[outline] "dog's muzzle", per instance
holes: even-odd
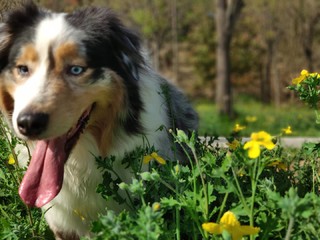
[[[27,137],[35,137],[39,135],[44,131],[46,130],[49,120],[49,115],[45,113],[32,113],[28,112],[24,113],[23,112],[18,115],[17,122],[18,129],[21,134]]]

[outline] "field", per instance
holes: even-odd
[[[110,184],[98,186],[97,191],[107,199],[110,195],[121,201],[120,192],[127,192],[132,197],[127,199],[128,209],[120,213],[109,211],[93,224],[92,230],[95,234],[94,240],[145,240],[230,239],[234,240],[247,239],[319,239],[320,209],[319,187],[320,179],[320,165],[317,161],[320,149],[318,144],[306,144],[300,149],[284,149],[280,143],[280,137],[287,134],[282,130],[290,125],[295,136],[319,136],[313,112],[305,107],[292,107],[288,105],[277,109],[271,106],[264,106],[252,100],[243,98],[236,103],[237,119],[230,121],[217,116],[214,105],[208,102],[200,102],[194,103],[201,117],[200,134],[207,133],[212,136],[229,136],[229,148],[223,149],[211,145],[210,141],[204,142],[193,134],[188,135],[181,131],[171,132],[176,142],[188,152],[189,160],[187,164],[182,164],[174,159],[167,159],[156,154],[156,149],[149,145],[143,146],[135,151],[127,154],[123,160],[136,173],[136,177],[129,183],[122,182],[121,178],[113,178],[110,173],[116,171],[113,167],[114,157],[103,159],[96,155],[97,163],[104,173],[104,181]],[[49,240],[53,237],[44,220],[43,213],[38,209],[30,209],[22,203],[17,193],[24,169],[20,168],[17,163],[18,155],[12,150],[19,140],[13,137],[8,137],[8,128],[1,122],[0,147],[0,239],[26,240],[37,239]],[[250,136],[252,132],[256,132],[248,144],[241,143],[241,136]],[[140,172],[141,164],[148,164],[149,172]],[[85,217],[79,214],[79,218],[85,221]],[[236,130],[235,124],[240,124]]]
[[[313,110],[300,103],[291,104],[287,103],[277,108],[271,105],[264,105],[251,98],[245,97],[238,97],[235,102],[236,119],[230,120],[225,117],[220,117],[217,113],[216,107],[212,102],[206,101],[197,101],[194,105],[200,117],[200,125],[199,134],[202,135],[206,134],[210,136],[229,136],[236,123],[247,127],[241,131],[241,136],[249,136],[251,132],[262,130],[264,130],[272,134],[278,134],[283,129],[291,125],[292,131],[291,136],[301,136],[320,137],[320,126],[315,123],[316,118]]]

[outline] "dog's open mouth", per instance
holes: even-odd
[[[41,207],[51,201],[55,197],[57,196],[61,189],[63,181],[64,169],[64,165],[68,158],[73,148],[77,142],[87,123],[90,117],[90,115],[94,107],[93,103],[89,108],[85,110],[74,127],[73,127],[65,134],[56,138],[47,140],[41,140],[37,141],[36,147],[33,153],[29,166],[19,187],[19,194],[24,202],[28,205],[31,206]]]

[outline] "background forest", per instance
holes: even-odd
[[[267,103],[280,104],[288,100],[290,95],[286,87],[297,74],[304,68],[312,72],[318,68],[320,64],[319,56],[320,38],[320,2],[316,0],[292,0],[288,1],[268,0],[243,0],[244,5],[235,25],[231,47],[232,77],[232,82],[235,93],[243,93],[251,95]],[[141,33],[152,57],[154,67],[185,89],[191,96],[212,98],[215,93],[216,42],[215,23],[215,16],[216,0],[210,0],[137,0],[133,1],[129,0],[114,1],[110,0],[39,0],[40,4],[55,10],[69,11],[80,6],[96,5],[107,6],[116,10],[127,23]]]
[[[289,134],[297,136],[320,136],[319,88],[320,78],[317,74],[299,74],[303,68],[316,73],[320,66],[320,0],[312,0],[33,0],[39,4],[55,11],[70,11],[90,5],[106,6],[114,9],[127,24],[141,34],[153,67],[181,88],[188,94],[200,116],[200,135],[210,135],[205,141],[194,133],[188,136],[181,130],[172,136],[189,155],[190,164],[182,165],[177,161],[167,161],[158,156],[165,164],[155,161],[149,162],[149,172],[140,172],[133,163],[138,163],[141,167],[143,161],[156,153],[152,147],[144,146],[126,154],[121,163],[127,164],[136,175],[131,184],[123,182],[120,178],[112,179],[110,173],[120,176],[113,167],[114,158],[103,159],[97,156],[97,163],[103,172],[105,184],[99,185],[98,190],[102,195],[117,197],[118,191],[125,191],[141,200],[132,202],[132,211],[126,211],[116,214],[110,210],[93,224],[94,239],[136,239],[140,240],[183,239],[242,239],[242,235],[250,235],[249,239],[320,239],[320,190],[320,143],[304,143],[300,149],[282,147],[283,139]],[[44,214],[38,209],[28,207],[21,202],[17,192],[25,169],[20,167],[14,149],[18,141],[0,118],[0,239],[16,240],[27,239],[54,239],[44,220]],[[8,10],[28,0],[0,0],[0,23]],[[226,136],[226,147],[222,148],[214,143],[216,136]],[[313,107],[316,113],[298,101],[298,97]],[[292,84],[292,79],[299,79],[303,84]],[[75,213],[84,221],[84,217],[74,208]],[[220,230],[215,231],[209,227],[218,225]],[[252,229],[245,233],[242,229]]]
[[[299,75],[301,69],[306,69],[310,72],[317,71],[320,63],[320,0],[292,0],[288,1],[268,0],[125,0],[118,1],[110,0],[35,0],[41,5],[56,11],[71,11],[77,8],[93,5],[98,6],[106,6],[114,9],[127,24],[141,35],[152,62],[153,67],[185,91],[194,102],[202,120],[200,132],[211,134],[225,135],[232,124],[241,122],[249,115],[255,115],[265,108],[267,117],[273,115],[275,119],[271,121],[267,120],[267,125],[262,124],[255,126],[272,131],[268,126],[273,126],[277,123],[282,126],[291,124],[296,130],[298,135],[317,135],[318,126],[314,126],[313,113],[297,108],[297,97],[287,89],[293,78]],[[223,79],[221,84],[227,89],[222,89],[218,86],[217,63],[220,57],[217,53],[219,39],[217,31],[217,23],[219,3],[224,4],[226,15],[230,14],[234,26],[229,31],[231,41],[229,51],[230,67],[227,71],[228,79]],[[308,122],[301,128],[298,114]],[[216,116],[217,112],[222,112],[230,118]],[[237,11],[237,15],[232,16],[232,11]],[[220,109],[230,105],[230,109]],[[20,3],[25,0],[12,0]],[[213,121],[217,127],[212,128]],[[290,111],[293,106],[296,111]],[[285,116],[280,114],[287,111]],[[259,116],[266,120],[266,116]],[[267,106],[271,106],[270,112]]]

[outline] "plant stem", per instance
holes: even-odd
[[[222,214],[224,210],[225,206],[229,193],[227,192],[225,195],[222,203],[220,209],[217,220],[217,222],[219,222]]]
[[[175,193],[177,193],[177,191],[169,184],[163,180],[161,179],[159,179],[160,182],[169,189]]]
[[[290,238],[294,223],[294,218],[292,215],[289,220],[289,223],[285,238],[284,240],[289,240]]]
[[[252,195],[251,200],[250,213],[249,217],[250,221],[250,226],[253,226],[254,224],[254,206],[256,190],[257,182],[257,168],[259,160],[259,158],[255,161],[252,175],[251,180]]]
[[[31,210],[29,206],[25,205],[27,210],[28,216],[30,223],[31,226],[35,225],[34,224],[32,216]],[[31,228],[32,234],[34,237],[35,235],[35,233],[33,228]]]
[[[243,194],[239,183],[237,177],[233,168],[231,167],[232,172],[236,183],[236,189],[241,202],[242,202],[243,205],[248,214],[250,213],[250,211],[249,207],[248,207]]]
[[[176,206],[175,209],[176,231],[176,239],[179,240],[181,239],[180,226],[180,211],[179,206]],[[179,199],[180,190],[179,189],[179,182],[180,181],[176,180],[175,187],[176,199]],[[167,184],[165,181],[161,180],[163,182]],[[169,189],[172,187],[168,184],[170,187]],[[174,190],[173,188],[172,190]]]
[[[199,171],[201,182],[204,190],[205,204],[205,217],[207,220],[208,216],[209,208],[209,204],[208,191],[207,186],[204,180],[203,173],[201,169],[201,166],[200,166],[198,158],[194,149],[192,148],[190,148],[194,157],[197,166]]]
[[[175,209],[176,226],[176,239],[179,240],[181,239],[180,224],[180,213],[179,206],[176,206]]]

